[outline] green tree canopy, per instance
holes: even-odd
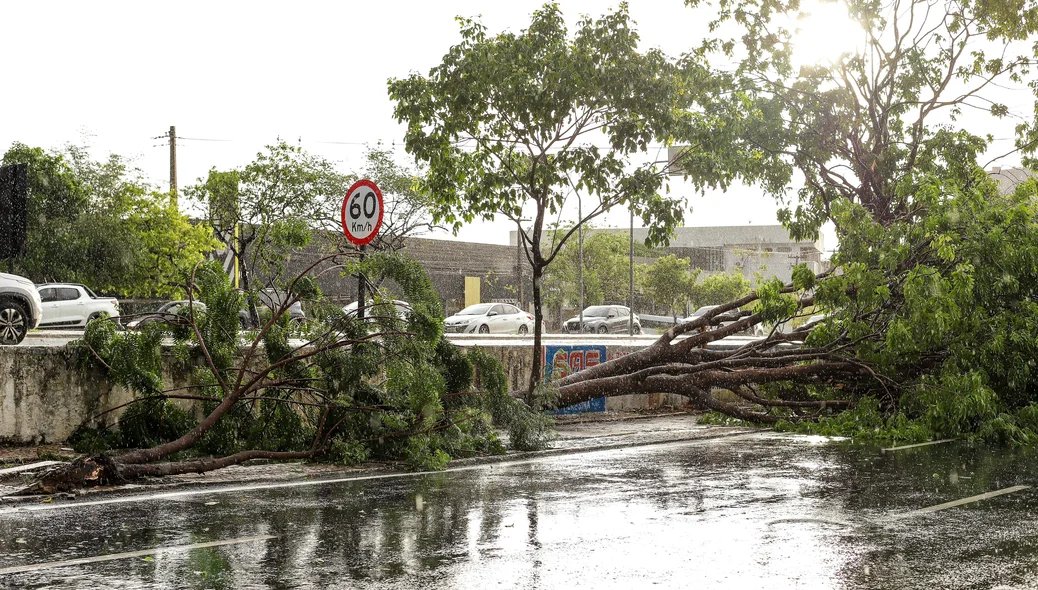
[[[104,161],[94,161],[84,147],[68,146],[61,152],[51,152],[16,143],[4,154],[3,164],[26,163],[29,171],[28,233],[25,253],[15,261],[15,270],[37,282],[55,281],[84,283],[99,291],[127,296],[171,296],[182,293],[186,273],[216,245],[207,226],[193,224],[177,210],[167,194],[155,192],[123,158],[114,154]]]
[[[684,113],[679,106],[688,88],[669,60],[659,50],[638,51],[640,40],[631,23],[626,5],[597,19],[582,18],[571,35],[556,4],[548,4],[534,13],[528,29],[489,35],[482,23],[459,17],[462,38],[426,76],[416,74],[389,82],[389,96],[396,102],[395,117],[407,125],[405,148],[428,168],[424,188],[433,197],[432,216],[457,230],[462,224],[499,215],[519,225],[527,212],[533,217],[532,230],[518,233],[532,269],[536,323],[534,346],[540,347],[542,276],[580,225],[621,204],[635,208],[648,228],[650,242],[663,242],[682,219],[683,202],[662,197],[665,166],[655,163],[637,165],[631,156],[647,150],[650,142],[667,142]],[[553,223],[560,223],[563,209],[579,196],[585,201],[584,215],[566,232],[545,231]],[[530,388],[541,379],[539,352],[532,367]]]
[[[283,141],[259,151],[254,160],[239,170],[224,171],[210,170],[208,177],[185,190],[186,194],[204,205],[208,221],[214,229],[218,238],[238,259],[241,285],[246,291],[254,291],[271,284],[283,282],[285,262],[293,250],[307,246],[313,238],[312,229],[342,197],[349,184],[346,176],[337,171],[333,163]],[[251,298],[249,306],[253,324],[258,324],[259,318],[255,303]]]
[[[658,258],[643,270],[641,283],[645,294],[651,298],[656,305],[661,305],[676,317],[678,308],[683,308],[690,299],[696,279],[700,273],[699,269],[691,269],[689,258],[680,258],[672,254]]]
[[[739,271],[731,273],[719,273],[694,277],[688,288],[687,296],[692,306],[696,308],[708,305],[718,305],[741,298],[751,292],[752,286]]]

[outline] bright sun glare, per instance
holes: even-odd
[[[800,65],[834,62],[841,54],[854,52],[862,46],[863,34],[861,27],[850,18],[846,5],[842,2],[819,2],[815,0],[809,0],[801,4],[801,16],[792,24],[794,33],[792,38],[794,62]]]

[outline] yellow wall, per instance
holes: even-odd
[[[480,277],[465,277],[465,305],[466,307],[477,304],[481,302],[480,289],[481,281]]]

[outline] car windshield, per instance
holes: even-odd
[[[696,317],[700,317],[704,315],[709,311],[719,306],[705,306],[698,309],[693,313],[691,317],[695,318]]]
[[[608,316],[610,310],[610,306],[592,306],[585,309],[583,313],[584,316],[599,317],[603,317]]]
[[[178,301],[172,301],[164,304],[158,309],[156,313],[161,313],[172,312],[173,309],[179,306],[182,303]]]
[[[477,304],[465,308],[455,315],[483,315],[495,304]]]

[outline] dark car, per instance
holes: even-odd
[[[258,300],[257,311],[262,315],[265,310],[269,311],[283,303],[288,294],[271,289],[264,289],[258,292]],[[293,325],[302,324],[306,319],[301,302],[297,301],[290,306],[288,310],[290,317],[290,321]],[[239,312],[239,322],[242,329],[256,328],[257,326],[252,325],[248,305],[246,304]]]
[[[166,303],[159,307],[156,311],[141,315],[139,318],[130,321],[126,323],[126,329],[138,329],[142,327],[153,323],[162,322],[170,323],[176,321],[178,317],[188,313],[188,306],[190,302],[187,300],[175,300]],[[193,307],[197,312],[206,310],[206,305],[199,301],[193,301]]]
[[[600,305],[587,307],[583,312],[584,325],[581,329],[579,316],[572,318],[564,323],[565,331],[570,333],[589,332],[605,334],[606,333],[627,333],[630,327],[630,311],[628,307],[620,305]],[[641,334],[640,318],[634,313],[634,334]]]

